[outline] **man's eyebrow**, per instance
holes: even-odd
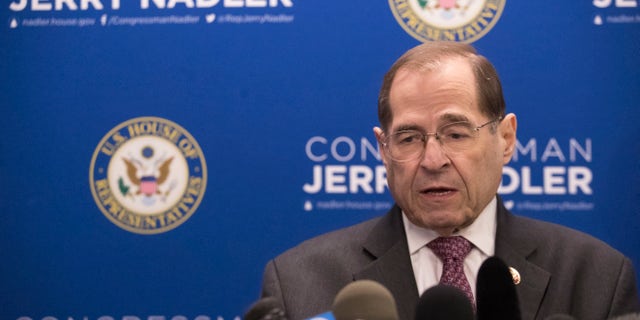
[[[460,122],[468,122],[470,121],[468,117],[464,115],[460,114],[456,114],[449,113],[442,115],[440,118],[441,121],[445,123]]]
[[[440,125],[449,123],[458,122],[470,122],[469,118],[463,114],[453,113],[447,113],[439,117]],[[413,130],[414,131],[419,131],[423,132],[425,130],[424,127],[417,124],[407,123],[409,124],[404,124],[397,126],[399,127],[394,128],[393,132],[409,131]]]
[[[394,132],[409,131],[423,131],[423,129],[419,126],[415,124],[403,124],[405,125],[401,125],[394,129]]]

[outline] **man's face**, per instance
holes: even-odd
[[[448,235],[471,224],[495,195],[502,177],[502,166],[509,161],[515,144],[516,119],[514,114],[509,114],[497,126],[496,132],[492,132],[491,125],[480,129],[472,146],[461,152],[445,152],[433,135],[429,137],[424,155],[417,159],[405,162],[397,162],[391,159],[382,144],[386,134],[379,128],[374,128],[386,168],[389,187],[394,199],[413,223],[421,227],[435,230],[442,235]],[[479,110],[474,74],[468,62],[460,57],[444,60],[437,70],[424,73],[400,68],[391,86],[389,101],[391,106],[392,118],[387,134],[410,128],[426,133],[433,133],[442,125],[455,121],[466,120],[476,127],[491,120]]]

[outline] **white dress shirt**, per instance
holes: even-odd
[[[471,225],[453,234],[455,236],[462,236],[473,244],[473,248],[464,260],[464,271],[473,293],[474,297],[476,296],[476,281],[479,268],[485,259],[494,255],[495,251],[496,220],[497,200],[495,196],[492,201],[487,205],[481,213]],[[403,222],[407,237],[410,256],[418,290],[419,296],[427,289],[439,283],[443,269],[443,262],[425,245],[440,236],[435,231],[419,227],[410,222],[403,211]]]

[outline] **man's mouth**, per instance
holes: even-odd
[[[435,196],[443,196],[455,192],[455,189],[443,187],[435,187],[433,188],[427,188],[420,191],[421,194]]]

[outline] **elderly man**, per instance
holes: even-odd
[[[336,293],[350,282],[361,279],[375,280],[387,287],[395,298],[401,319],[413,319],[419,294],[451,276],[450,270],[461,269],[455,281],[473,302],[478,269],[484,260],[495,255],[519,273],[520,281],[516,287],[523,319],[541,319],[554,314],[568,314],[580,319],[603,319],[640,310],[634,270],[630,260],[604,243],[585,234],[564,227],[511,214],[503,205],[497,193],[504,165],[509,162],[515,148],[517,123],[515,114],[505,112],[505,104],[499,79],[492,64],[468,45],[450,42],[432,42],[415,47],[398,59],[385,76],[378,100],[379,127],[373,128],[387,172],[388,185],[396,204],[386,215],[306,241],[269,262],[265,270],[262,295],[280,299],[290,319],[303,319],[329,310]],[[453,252],[462,254],[451,259]]]

